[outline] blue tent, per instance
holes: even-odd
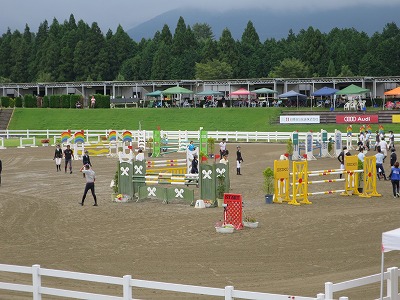
[[[289,98],[291,97],[306,98],[307,96],[300,93],[296,92],[292,90],[290,91],[289,91],[283,94],[277,96],[280,98]]]
[[[299,99],[304,101],[305,100],[307,99],[307,96],[303,94],[296,92],[292,90],[280,95],[278,95],[278,98],[287,98],[291,104],[293,100],[297,100],[297,109],[299,106]]]
[[[330,96],[335,94],[338,90],[333,88],[327,87],[326,86],[318,90],[313,93],[312,92],[312,96]]]

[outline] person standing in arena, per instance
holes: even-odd
[[[68,164],[69,166],[70,174],[72,174],[72,164],[73,154],[73,150],[70,149],[70,145],[67,145],[67,149],[65,151],[64,149],[65,166],[65,174],[67,171]]]
[[[226,151],[226,140],[224,137],[220,143],[219,144],[220,150],[220,154],[221,160]]]
[[[59,144],[57,144],[55,151],[53,160],[55,160],[56,166],[57,173],[59,171],[61,171],[61,163],[63,155],[63,152]]]
[[[0,158],[0,187],[1,185],[1,180],[2,166],[2,162]]]
[[[242,175],[241,172],[241,164],[243,161],[243,160],[241,152],[241,147],[239,146],[237,146],[237,153],[236,151],[237,157],[237,175]]]
[[[88,191],[91,190],[92,195],[94,199],[94,203],[93,206],[98,206],[97,202],[97,198],[95,192],[95,172],[91,169],[90,165],[86,164],[80,169],[80,173],[81,172],[85,175],[86,183],[83,196],[81,202],[78,203],[82,206],[83,206]]]

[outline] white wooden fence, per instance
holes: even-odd
[[[291,136],[292,132],[251,132],[229,131],[208,131],[208,137],[211,137],[218,141],[225,137],[227,141],[236,142],[286,142]],[[29,138],[36,137],[37,139],[41,138],[52,139],[59,139],[62,133],[67,130],[0,130],[0,138],[2,137],[6,139],[13,138]],[[199,131],[162,131],[166,133],[169,139],[178,139],[180,133],[182,137],[182,132],[186,135],[188,140],[199,140]],[[110,130],[84,130],[87,142],[95,140],[99,141],[101,136],[108,136]],[[128,130],[132,133],[134,141],[137,141],[138,137],[138,130]],[[305,140],[306,132],[299,132],[299,139]],[[154,131],[146,131],[146,139],[152,137]],[[314,132],[313,135],[314,140],[318,140],[319,132]],[[400,142],[400,134],[395,134],[395,141]],[[74,130],[70,129],[72,134],[82,130],[80,129]],[[334,132],[328,133],[328,137],[334,137]],[[342,132],[342,138],[346,139],[346,132]],[[373,134],[371,138],[375,141],[375,135]],[[356,133],[353,133],[353,139],[357,139],[355,137]],[[122,129],[118,131],[122,134]]]
[[[126,275],[122,277],[115,277],[57,270],[41,268],[38,264],[30,267],[0,264],[0,279],[1,277],[1,272],[9,272],[23,274],[32,274],[32,285],[0,282],[0,290],[6,290],[30,293],[33,295],[33,300],[41,300],[43,295],[48,295],[62,297],[67,297],[71,299],[110,300],[133,300],[133,287],[160,290],[172,292],[223,297],[225,300],[240,299],[286,300],[288,299],[307,300],[321,300],[325,299],[322,294],[318,295],[314,298],[288,295],[282,295],[235,290],[233,286],[227,286],[224,288],[216,288],[178,284],[132,279],[131,275]],[[55,278],[69,279],[82,281],[116,285],[121,286],[122,296],[103,295],[99,294],[77,291],[67,290],[42,286],[41,281],[44,276]]]
[[[132,279],[131,275],[126,275],[122,277],[115,277],[50,269],[42,268],[38,265],[34,265],[30,267],[12,265],[0,264],[0,279],[3,272],[22,274],[28,274],[32,276],[32,285],[4,282],[0,282],[0,290],[7,290],[28,293],[32,294],[34,300],[41,300],[43,295],[47,295],[77,299],[110,300],[131,300],[137,298],[133,298],[133,288],[139,288],[152,289],[173,292],[222,297],[226,300],[238,299],[281,300],[333,300],[333,294],[350,289],[380,282],[381,278],[381,274],[376,274],[343,282],[335,283],[329,282],[325,283],[325,293],[319,293],[315,298],[289,295],[284,295],[236,290],[231,285],[224,288],[217,288],[178,284]],[[79,291],[67,290],[42,286],[42,277],[49,277],[115,285],[120,286],[122,296],[104,295]],[[395,300],[399,299],[398,289],[399,271],[397,267],[388,268],[384,275],[384,279],[386,282],[386,295],[382,300]],[[338,300],[348,300],[348,297],[342,296]]]

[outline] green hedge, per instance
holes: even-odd
[[[8,97],[1,97],[0,99],[1,103],[1,107],[9,107],[10,102],[10,98]]]
[[[48,108],[49,106],[50,101],[50,97],[48,96],[44,96],[42,99],[42,106],[40,107],[44,108]]]
[[[25,95],[24,98],[24,107],[29,108],[36,108],[37,106],[37,97],[32,95]]]
[[[23,106],[23,98],[21,97],[16,97],[15,100],[15,107],[19,107],[22,108]]]
[[[94,96],[96,100],[95,108],[110,108],[110,96],[108,95],[96,94]],[[90,97],[89,99],[89,107],[90,105]]]

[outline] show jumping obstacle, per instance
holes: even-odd
[[[308,161],[293,162],[293,172],[289,173],[289,161],[274,161],[274,187],[275,185],[274,203],[278,203],[287,202],[292,205],[309,204],[313,204],[308,200],[308,196],[339,193],[344,196],[355,195],[362,197],[377,197],[382,196],[376,190],[376,180],[377,176],[376,169],[376,161],[375,156],[365,157],[364,161],[363,170],[358,170],[358,156],[345,156],[345,170],[338,169],[328,170],[308,171]],[[333,182],[344,182],[344,189],[312,192],[308,192],[308,185],[313,184],[335,183]],[[313,177],[334,175],[343,174],[343,179],[309,180],[309,177]],[[358,189],[359,185],[359,174],[363,174],[363,191],[361,194]],[[292,192],[288,193],[291,186]],[[290,174],[292,180],[290,183]]]

